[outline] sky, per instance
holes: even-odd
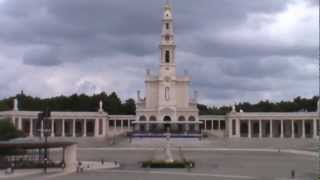
[[[137,89],[144,93],[144,79],[147,68],[157,74],[159,67],[159,46],[164,0],[20,0],[0,0],[0,98],[13,96],[23,90],[25,94],[41,97],[48,97],[78,93],[94,94],[103,91],[109,92],[116,91],[122,99],[135,98]],[[247,0],[170,0],[173,10],[177,49],[176,53],[177,71],[182,74],[185,68],[192,77],[190,92],[197,90],[199,94],[199,102],[208,105],[228,105],[239,102],[256,102],[262,100],[278,101],[291,99],[297,96],[310,97],[318,94],[318,83],[319,9],[319,0],[261,0],[257,1]]]

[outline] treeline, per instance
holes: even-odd
[[[292,100],[294,101],[289,101],[271,102],[267,100],[265,101],[261,101],[255,104],[252,104],[248,102],[240,103],[236,104],[235,106],[237,111],[239,112],[241,108],[244,112],[296,112],[307,111],[309,112],[316,111],[318,98],[319,97],[315,96],[311,98],[307,98],[297,97]],[[198,105],[200,115],[224,115],[229,112],[231,111],[232,107],[230,106],[225,106],[217,107],[213,106],[211,107],[201,104]]]
[[[19,110],[36,111],[43,110],[47,107],[53,111],[97,111],[99,107],[99,101],[102,100],[104,110],[110,114],[122,114],[126,115],[135,114],[136,108],[134,99],[128,99],[123,102],[121,100],[115,92],[108,95],[105,91],[101,93],[92,95],[80,94],[74,94],[70,96],[60,96],[48,98],[41,98],[24,95],[23,93],[17,95],[19,103]],[[318,97],[315,96],[311,98],[307,98],[297,97],[292,100],[294,101],[283,101],[277,102],[263,101],[253,104],[247,102],[235,104],[237,112],[241,109],[246,112],[281,112],[316,111]],[[202,105],[204,104],[198,104],[199,111],[200,115],[224,115],[231,111],[231,106],[221,106],[221,107]],[[16,97],[10,97],[0,101],[0,111],[7,110],[11,110],[13,106],[13,99]]]
[[[135,101],[132,99],[127,99],[123,104],[118,96],[114,91],[108,95],[104,92],[99,94],[95,94],[90,96],[85,94],[74,94],[70,96],[59,96],[50,98],[46,98],[42,99],[41,98],[24,95],[23,93],[17,95],[18,102],[19,106],[18,105],[19,110],[34,111],[43,110],[47,108],[53,111],[97,111],[99,108],[99,101],[102,100],[103,102],[103,106],[104,110],[110,114],[135,114]],[[0,111],[5,110],[11,110],[13,106],[13,99],[16,97],[10,97],[0,101]]]

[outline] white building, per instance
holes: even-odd
[[[189,95],[189,86],[191,79],[190,75],[185,74],[181,76],[176,75],[175,43],[173,27],[173,17],[170,5],[166,4],[164,10],[160,47],[160,70],[157,76],[147,70],[145,82],[146,86],[145,98],[142,98],[138,92],[136,115],[111,115],[103,111],[103,104],[99,102],[99,110],[96,112],[51,112],[50,122],[46,126],[36,123],[39,111],[18,111],[18,101],[14,100],[14,108],[10,111],[4,111],[0,112],[0,119],[9,119],[16,127],[24,132],[26,136],[32,137],[41,135],[40,130],[44,128],[51,128],[51,137],[102,137],[132,131],[142,133],[146,132],[161,133],[170,131],[171,132],[185,134],[196,134],[200,135],[200,131],[214,134],[217,136],[233,138],[315,138],[319,137],[319,124],[320,100],[318,103],[318,112],[271,113],[260,113],[236,112],[235,107],[233,107],[231,112],[224,116],[207,115],[199,116],[197,106],[197,92],[194,92],[192,99]]]
[[[173,17],[170,5],[166,3],[162,20],[162,28],[160,46],[160,63],[159,74],[155,75],[148,70],[146,74],[145,83],[146,89],[145,98],[140,98],[140,92],[138,92],[136,116],[136,130],[143,131],[161,132],[168,131],[182,132],[185,131],[194,132],[199,130],[199,121],[196,97],[196,92],[193,98],[189,98],[189,85],[191,80],[190,76],[186,74],[178,76],[176,73],[176,66],[175,51],[176,47],[174,30]]]

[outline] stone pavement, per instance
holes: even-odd
[[[207,138],[200,141],[197,139],[171,139],[171,145],[174,147],[201,147],[224,148],[243,148],[280,149],[290,149],[310,151],[314,152],[318,151],[318,147],[319,141],[316,139],[296,139],[286,138],[282,139],[278,138],[254,138],[250,139],[246,138],[214,138],[210,137],[212,138]],[[125,137],[121,136],[113,139],[107,138],[57,138],[60,139],[74,141],[78,142],[78,147],[82,148],[91,147],[156,147],[163,146],[167,140],[165,139],[152,138],[140,139],[139,138],[130,140]]]

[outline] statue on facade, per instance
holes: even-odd
[[[99,102],[99,112],[103,112],[103,101],[101,99]]]
[[[18,111],[18,101],[16,97],[14,100],[14,105],[13,109],[14,111]]]

